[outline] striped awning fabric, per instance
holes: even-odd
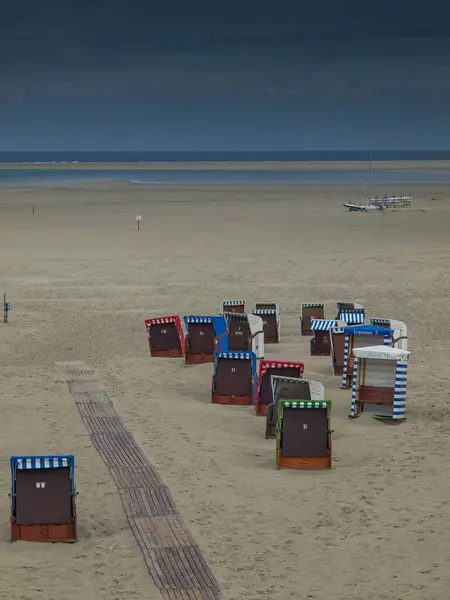
[[[300,362],[275,361],[261,361],[260,366],[262,372],[268,369],[286,368],[290,368],[297,367],[300,369],[300,373],[303,374],[304,370],[304,364]]]
[[[255,315],[274,315],[278,314],[278,311],[275,309],[266,309],[262,310],[254,310],[253,313]]]
[[[302,307],[322,307],[323,309],[324,305],[323,303],[304,303],[303,302]]]
[[[314,319],[312,319],[310,328],[314,331],[328,331],[334,327],[336,327],[338,324],[336,320]]]
[[[276,380],[277,381],[287,383],[298,383],[302,385],[305,385],[305,380],[298,378],[287,377],[281,376],[275,376],[271,376],[272,381]]]
[[[275,361],[264,361],[264,363],[263,367],[268,368],[284,368],[299,367],[302,369],[304,368],[304,364],[300,362]]]
[[[258,311],[259,309],[258,307],[264,306],[269,307],[274,309],[278,309],[279,307],[278,303],[272,302],[258,302],[255,307]]]
[[[223,315],[225,318],[230,319],[244,321],[248,322],[248,318],[247,314],[243,313],[234,313],[224,312]]]
[[[63,455],[61,456],[33,456],[11,457],[10,462],[12,467],[21,470],[27,470],[49,468],[55,468],[70,467],[74,466],[74,455]]]
[[[177,322],[178,317],[174,316],[168,316],[166,317],[162,317],[152,318],[148,319],[145,321],[147,325],[160,324],[164,324]]]
[[[186,316],[185,315],[184,320],[186,324],[199,323],[212,323],[212,319],[211,317],[203,316]]]
[[[246,301],[242,300],[224,300],[223,303],[223,305],[230,305],[234,306],[239,305],[244,305]]]
[[[235,351],[237,352],[221,352],[216,354],[217,359],[218,358],[233,359],[238,359],[247,360],[251,359],[255,357],[255,354],[251,352],[241,352]]]
[[[359,312],[354,311],[356,312],[343,312],[339,314],[339,320],[341,320],[347,323],[348,324],[364,324],[365,320],[365,315],[363,311]]]
[[[389,319],[377,318],[370,318],[369,320],[370,324],[375,325],[390,325],[390,321]]]
[[[288,408],[308,408],[327,409],[331,402],[326,401],[282,401],[283,407]]]

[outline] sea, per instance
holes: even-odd
[[[146,185],[203,184],[295,184],[318,185],[322,184],[363,185],[368,181],[368,172],[349,168],[345,170],[259,170],[243,169],[235,170],[203,169],[190,170],[173,168],[169,170],[153,170],[133,169],[95,168],[83,169],[83,163],[129,163],[133,164],[167,162],[172,163],[201,162],[205,163],[220,162],[275,162],[342,161],[352,162],[365,161],[450,160],[450,151],[321,151],[19,151],[0,151],[0,186],[43,186],[95,182],[120,181]],[[422,170],[377,170],[372,170],[371,181],[376,184],[450,183],[450,171]],[[10,163],[21,164],[21,169],[7,167]],[[77,165],[77,169],[70,168],[64,169],[64,165]],[[40,164],[39,169],[30,168]]]

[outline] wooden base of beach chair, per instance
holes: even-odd
[[[179,358],[184,356],[184,352],[180,349],[160,350],[152,350],[152,348],[150,348],[150,352],[152,357]]]
[[[18,525],[13,519],[11,522],[11,542],[21,541],[57,543],[73,543],[77,541],[76,526],[76,520],[70,523],[64,524],[45,524],[23,525]]]
[[[223,395],[217,394],[213,391],[211,402],[215,404],[229,405],[246,406],[251,406],[253,403],[253,399],[252,395],[245,396]]]
[[[332,458],[331,447],[328,456],[319,458],[311,457],[284,457],[280,453],[278,457],[277,468],[280,469],[312,470],[331,469]]]
[[[185,363],[188,364],[203,364],[210,363],[214,362],[214,358],[213,354],[196,354],[187,352],[185,355]]]

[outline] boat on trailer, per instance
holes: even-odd
[[[367,199],[365,204],[358,205],[351,203],[346,203],[342,205],[350,211],[361,211],[365,212],[370,211],[381,211],[385,209],[410,208],[412,203],[412,196],[395,196],[397,195],[389,196],[385,195],[380,197],[376,196]]]
[[[381,211],[387,208],[393,209],[396,208],[410,208],[412,204],[412,197],[409,195],[402,195],[398,196],[394,194],[391,196],[386,195],[382,196],[372,196],[371,192],[372,188],[372,157],[370,157],[369,164],[368,184],[369,186],[369,197],[366,199],[365,204],[360,204],[346,203],[342,205],[350,211],[364,212]]]
[[[379,210],[378,207],[372,205],[366,204],[368,205],[358,205],[350,203],[347,203],[342,205],[350,211],[357,211],[361,212]]]

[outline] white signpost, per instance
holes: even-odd
[[[142,216],[140,215],[136,215],[137,226],[138,232],[140,229],[140,223],[142,220]]]

